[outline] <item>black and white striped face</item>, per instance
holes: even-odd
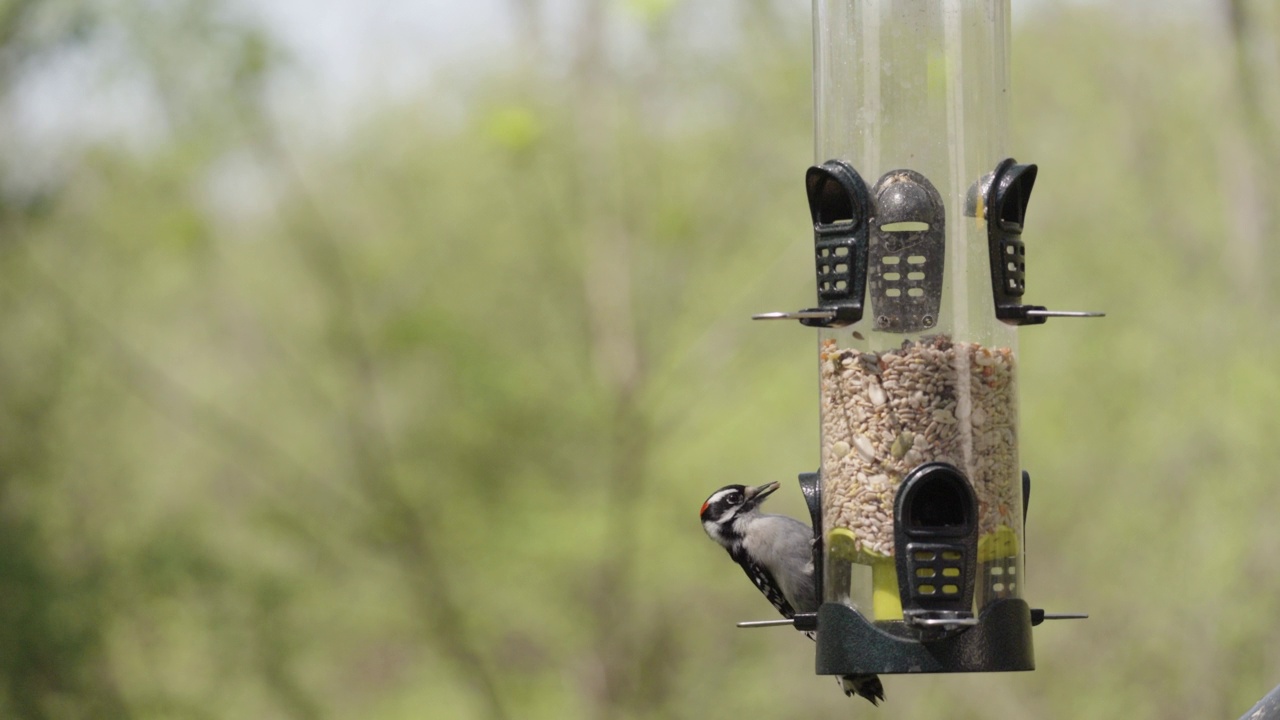
[[[754,511],[764,500],[770,494],[779,488],[779,483],[774,482],[755,487],[749,487],[741,485],[728,485],[716,491],[703,503],[700,514],[704,529],[711,538],[723,546],[728,547],[741,539],[741,533],[733,526],[736,520]]]

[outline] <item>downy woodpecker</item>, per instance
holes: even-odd
[[[756,487],[729,485],[717,490],[703,503],[700,514],[703,526],[709,537],[726,549],[732,559],[738,563],[756,586],[783,616],[790,619],[797,613],[816,613],[820,603],[814,575],[813,533],[807,525],[788,516],[761,513],[759,507],[768,496],[779,488],[779,483],[772,482]],[[884,699],[883,686],[875,674],[841,676],[841,684],[846,695],[860,695],[875,704]]]

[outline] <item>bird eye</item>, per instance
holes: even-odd
[[[741,493],[735,492],[729,496],[729,500],[733,503],[737,503],[741,502],[742,498]]]

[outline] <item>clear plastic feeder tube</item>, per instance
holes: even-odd
[[[863,321],[819,330],[823,525],[826,542],[826,601],[849,603],[874,621],[903,619],[895,550],[895,497],[904,479],[923,463],[940,462],[955,466],[967,480],[977,502],[977,550],[973,610],[978,612],[993,599],[1022,596],[1022,490],[1018,449],[1016,328],[997,319],[993,310],[992,273],[983,208],[982,182],[1007,155],[1009,0],[814,0],[815,161],[844,160],[864,179],[873,204],[867,262],[867,298]],[[944,596],[961,591],[963,581],[948,572],[914,586]]]

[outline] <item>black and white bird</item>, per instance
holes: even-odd
[[[790,619],[797,613],[816,613],[820,603],[814,577],[813,533],[807,525],[787,516],[761,513],[759,507],[768,496],[779,488],[779,483],[773,482],[756,487],[729,485],[717,490],[703,503],[700,514],[703,527],[710,538],[720,544],[742,568],[755,585],[784,617]],[[846,695],[861,695],[874,705],[884,698],[883,686],[876,674],[841,676],[841,684]]]

